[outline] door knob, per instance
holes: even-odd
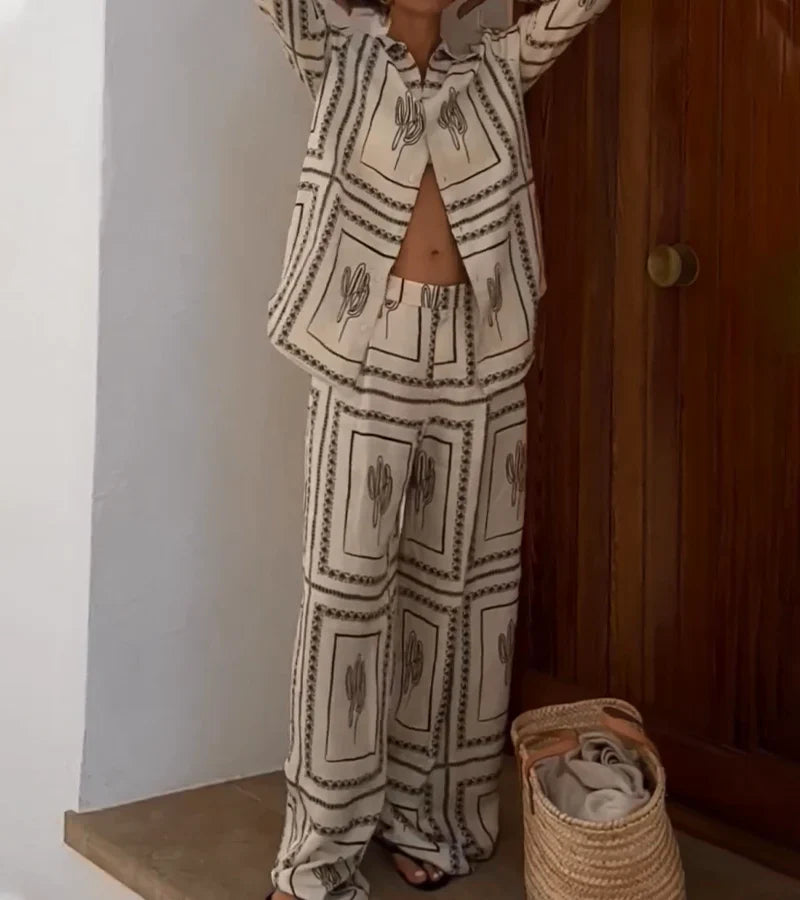
[[[648,273],[653,283],[660,288],[687,287],[695,283],[699,275],[700,266],[698,256],[691,247],[681,244],[656,246],[649,255],[647,265]]]

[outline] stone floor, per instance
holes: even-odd
[[[147,900],[262,900],[268,886],[266,871],[276,849],[281,829],[283,791],[280,776],[271,775],[170,795],[112,810],[83,814],[67,813],[66,842]],[[681,843],[687,875],[689,900],[800,900],[800,883],[762,868],[746,860],[682,835]],[[521,845],[518,796],[515,773],[510,769],[505,780],[503,838],[497,856],[470,878],[456,880],[438,896],[468,900],[492,896],[506,900],[523,900]],[[375,900],[399,900],[420,895],[401,884],[380,852],[371,852],[364,871],[372,883]]]

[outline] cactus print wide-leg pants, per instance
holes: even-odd
[[[459,876],[492,853],[498,834],[498,777],[501,772],[517,611],[525,488],[526,400],[522,384],[494,395],[478,384],[474,372],[482,350],[475,329],[477,313],[470,288],[436,289],[392,279],[384,310],[375,328],[360,384],[353,390],[314,379],[310,393],[305,447],[304,588],[291,680],[290,750],[285,768],[288,792],[285,830],[273,877],[277,888],[304,900],[365,900],[369,885],[357,869],[375,831],[412,855]]]

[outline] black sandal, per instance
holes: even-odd
[[[436,891],[446,886],[451,880],[452,877],[442,871],[440,879],[432,880],[432,878],[425,868],[425,865],[434,865],[420,860],[407,853],[386,839],[379,836],[374,836],[374,840],[388,852],[392,855],[402,857],[412,862],[424,872],[429,880],[419,883],[408,880],[400,869],[396,869],[397,873],[407,885],[417,890],[428,892]]]

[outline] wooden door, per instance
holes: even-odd
[[[545,82],[530,101],[530,126],[543,189],[550,285],[541,313],[539,365],[531,377],[533,470],[538,473],[529,496],[527,627],[522,637],[524,703],[610,691],[642,706],[663,749],[673,795],[701,811],[775,842],[800,849],[800,524],[800,1],[792,0],[625,0]],[[645,262],[654,245],[682,241],[694,246],[702,264],[699,282],[685,291],[656,289],[647,278]]]

